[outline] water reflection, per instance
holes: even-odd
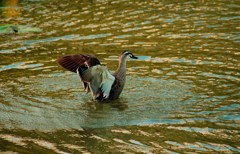
[[[239,4],[235,1],[220,0],[212,1],[154,1],[146,0],[137,2],[124,0],[108,1],[69,1],[65,0],[39,1],[25,0],[23,1],[1,1],[1,6],[0,45],[0,146],[1,151],[11,152],[26,153],[38,151],[44,153],[115,153],[181,153],[182,151],[190,153],[239,153],[239,75],[239,14]],[[98,104],[91,101],[91,97],[85,94],[77,76],[58,67],[54,59],[61,55],[87,53],[95,55],[112,70],[116,70],[117,56],[121,51],[126,49],[131,50],[139,56],[138,60],[128,62],[127,79],[127,84],[120,99],[109,103]],[[14,2],[19,6],[13,6],[20,13],[7,16],[3,13],[8,7],[6,2]],[[11,28],[17,18],[18,32],[14,33]]]
[[[0,8],[0,12],[2,12],[3,17],[12,17],[16,18],[21,14],[20,9],[17,5],[19,1],[20,0],[4,0],[0,2],[0,7],[4,7],[1,9]]]
[[[182,123],[181,120],[161,119],[168,114],[176,112],[182,108],[186,108],[189,100],[184,98],[191,95],[188,85],[181,84],[174,80],[170,81],[159,80],[152,78],[140,79],[142,78],[131,78],[125,89],[125,94],[122,99],[116,100],[112,102],[100,103],[92,102],[89,96],[84,93],[78,80],[77,76],[72,76],[68,76],[66,79],[62,76],[47,77],[41,78],[37,77],[27,78],[22,78],[20,83],[15,83],[14,92],[18,97],[14,98],[10,97],[13,90],[2,85],[5,90],[6,95],[3,100],[6,102],[14,102],[18,101],[21,104],[16,104],[13,106],[18,106],[18,109],[14,111],[10,110],[12,105],[5,105],[5,110],[1,113],[3,116],[8,115],[8,119],[1,119],[9,122],[4,126],[14,128],[18,128],[46,130],[51,130],[63,128],[71,128],[80,129],[83,127],[102,127],[118,125],[120,126],[133,125],[142,125],[158,123]],[[19,89],[17,87],[29,80],[31,84]],[[45,125],[46,121],[51,121],[51,124]],[[175,103],[181,100],[181,104],[177,104]],[[10,121],[15,121],[12,126]],[[62,94],[61,98],[56,95]],[[161,115],[158,111],[162,111]],[[79,85],[75,86],[77,82]]]

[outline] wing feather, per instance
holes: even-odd
[[[104,71],[103,70],[102,77],[102,81],[100,87],[101,85],[101,89],[103,93],[103,96],[106,98],[108,98],[111,90],[112,84],[114,83],[115,77],[113,75],[112,76],[108,70]]]
[[[69,55],[60,57],[57,59],[57,63],[64,68],[72,72],[78,73],[79,76],[83,84],[84,88],[85,91],[87,92],[91,91],[88,89],[90,89],[89,84],[83,81],[81,75],[82,75],[82,71],[93,66],[101,64],[100,63],[100,61],[96,58],[93,56],[85,54],[80,54],[76,55]]]
[[[113,85],[115,78],[108,70],[106,66],[98,65],[97,65],[88,69],[83,73],[82,78],[83,81],[88,83],[91,91],[92,93],[93,99],[95,99],[99,96],[100,92],[102,92],[104,97],[107,98],[109,97],[112,85]]]
[[[100,63],[100,61],[96,58],[90,55],[84,54],[80,54],[76,55],[69,55],[60,57],[57,59],[57,63],[64,68],[72,72],[75,72],[76,74],[76,70],[80,67],[85,65],[86,67],[86,64],[88,68],[93,66],[101,64]]]

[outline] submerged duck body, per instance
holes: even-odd
[[[93,100],[102,101],[108,99],[106,100],[111,100],[118,99],[124,87],[126,79],[126,65],[127,57],[129,56],[130,58],[137,59],[137,57],[133,55],[130,51],[126,50],[120,54],[119,59],[119,64],[117,69],[112,75],[106,66],[102,65],[101,64],[99,60],[95,57],[90,55],[85,54],[71,55],[64,56],[57,59],[58,64],[62,66],[64,68],[70,71],[74,72],[78,74],[83,84],[84,88],[84,89],[87,93],[91,92]]]

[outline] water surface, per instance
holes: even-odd
[[[240,3],[236,1],[219,0],[215,1],[163,1],[159,0],[134,2],[123,0],[110,1],[104,0],[99,1],[33,0],[5,0],[0,2],[0,151],[5,152],[30,153],[38,151],[40,153],[181,153],[185,152],[204,153],[240,153],[239,135],[240,125],[240,77],[239,48],[240,36],[239,16]],[[117,68],[117,57],[121,51],[126,49],[131,50],[135,55],[139,56],[139,60],[129,60],[127,66],[127,83],[120,99],[109,103],[98,103],[91,101],[91,96],[85,93],[76,74],[66,71],[57,65],[55,60],[58,56],[70,54],[85,53],[95,55],[113,71]]]

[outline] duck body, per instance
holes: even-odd
[[[61,57],[60,56],[57,60],[58,64],[68,70],[74,72],[78,74],[84,87],[84,89],[87,93],[91,92],[93,100],[100,101],[107,100],[111,100],[118,99],[124,87],[126,80],[126,65],[127,57],[129,56],[130,58],[137,59],[130,51],[126,50],[120,54],[119,59],[119,63],[118,68],[113,74],[109,71],[107,67],[103,65],[102,66],[100,62],[96,57],[89,55],[85,54],[73,55],[69,55]]]

